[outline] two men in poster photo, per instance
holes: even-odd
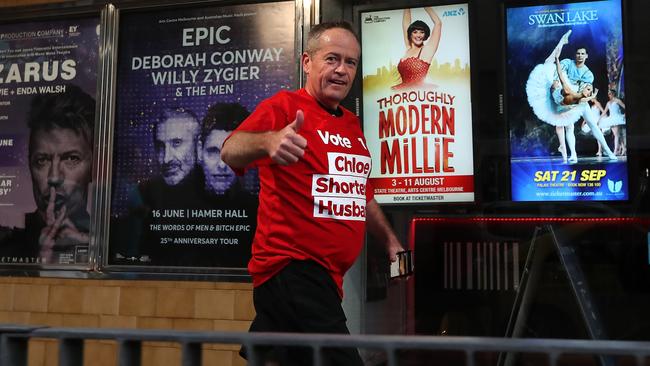
[[[114,219],[111,229],[115,245],[116,259],[128,264],[147,265],[242,267],[250,254],[250,243],[254,230],[254,225],[247,225],[239,230],[229,230],[232,241],[227,245],[222,245],[225,241],[215,239],[219,234],[207,229],[209,225],[235,223],[238,217],[216,217],[212,214],[204,215],[205,210],[234,210],[254,220],[257,206],[257,196],[242,187],[242,182],[230,168],[221,161],[220,152],[223,141],[249,113],[244,107],[236,103],[217,103],[209,107],[201,121],[193,111],[180,107],[163,109],[153,127],[152,136],[157,173],[141,182],[129,196],[129,214]],[[204,230],[190,230],[186,225],[206,225]],[[191,244],[209,244],[191,248],[181,245],[185,239]]]

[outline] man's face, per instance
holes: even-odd
[[[77,212],[85,212],[87,200],[88,186],[91,180],[92,152],[90,142],[81,134],[71,129],[65,128],[55,128],[50,131],[42,130],[35,131],[30,142],[30,155],[29,164],[32,181],[34,199],[40,213],[44,216],[50,197],[51,187],[55,192],[54,207],[57,212],[65,205],[67,216],[73,215]]]
[[[347,95],[352,85],[358,67],[360,52],[360,47],[354,36],[346,30],[339,28],[325,30],[319,40],[319,48],[313,55],[303,54],[302,59],[303,70],[308,75],[305,87],[308,93],[327,106],[334,109]]]
[[[172,117],[160,123],[156,129],[154,144],[158,162],[161,168],[161,172],[164,180],[167,185],[174,186],[180,183],[183,179],[187,177],[195,165],[196,161],[196,137],[198,133],[198,122],[191,117]]]
[[[581,64],[585,62],[588,57],[588,55],[586,49],[582,48],[581,48],[577,50],[576,49],[575,60],[577,64]]]
[[[222,194],[231,187],[236,180],[236,174],[231,168],[222,161],[220,157],[222,144],[230,133],[224,130],[212,130],[206,138],[201,150],[202,160],[202,165],[205,177],[206,187],[210,192],[217,194]]]

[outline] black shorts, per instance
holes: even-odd
[[[255,288],[253,293],[256,316],[250,328],[250,332],[285,332],[308,333],[327,333],[350,334],[346,324],[346,318],[342,308],[337,286],[325,268],[312,261],[292,261],[276,275],[261,285]],[[291,347],[260,347],[258,357],[265,361],[274,361],[280,365],[311,365],[313,356],[310,349]],[[357,350],[353,348],[335,349],[324,349],[322,353],[324,365],[341,365],[348,366],[363,365]]]

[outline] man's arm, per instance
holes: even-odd
[[[268,156],[277,163],[283,165],[288,165],[297,162],[304,154],[307,143],[306,139],[298,134],[304,120],[303,112],[300,109],[296,114],[296,118],[293,122],[282,129],[277,131],[254,132],[240,131],[236,131],[227,139],[222,148],[221,153],[221,159],[228,165],[233,168],[244,168],[254,161]]]
[[[366,208],[367,217],[366,215],[367,230],[377,239],[383,242],[388,253],[391,262],[397,261],[397,253],[403,251],[404,249],[395,234],[378,204],[375,199],[373,199],[367,203]]]
[[[274,132],[255,132],[235,131],[225,142],[221,151],[221,159],[228,165],[233,168],[244,168],[254,161],[264,157],[268,155],[266,146],[269,140],[269,136]]]

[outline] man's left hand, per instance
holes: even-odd
[[[387,248],[390,261],[393,262],[397,261],[397,253],[404,251],[404,249],[398,240],[394,237],[391,238],[387,244]]]

